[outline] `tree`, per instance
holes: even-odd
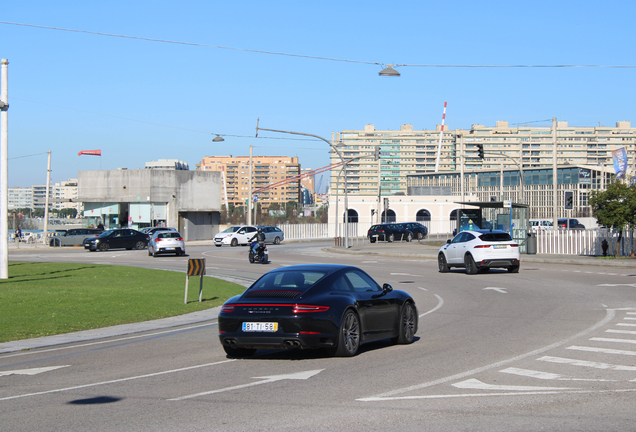
[[[605,191],[592,191],[589,202],[598,223],[619,232],[618,240],[615,247],[614,256],[618,258],[620,249],[620,244],[622,237],[622,231],[627,228],[632,228],[636,227],[636,186],[629,186],[619,181],[610,184]]]

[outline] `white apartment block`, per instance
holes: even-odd
[[[636,166],[636,128],[632,128],[630,121],[618,121],[615,127],[603,126],[569,126],[566,121],[557,122],[556,133],[551,126],[539,127],[519,125],[511,126],[505,121],[498,121],[494,127],[475,124],[468,130],[445,130],[441,133],[441,124],[434,130],[414,130],[411,124],[402,125],[400,130],[376,130],[373,124],[366,125],[363,130],[344,130],[332,137],[333,145],[338,144],[338,149],[344,159],[356,158],[348,163],[346,170],[335,168],[331,170],[330,195],[344,194],[344,182],[343,175],[347,175],[347,191],[349,195],[373,196],[407,194],[407,177],[434,173],[440,139],[441,143],[438,172],[459,172],[461,168],[461,154],[463,149],[464,156],[463,163],[465,171],[478,171],[484,169],[499,169],[508,170],[521,168],[551,168],[553,163],[554,133],[556,134],[557,162],[559,166],[568,164],[613,169],[612,151],[624,147],[632,166]],[[331,163],[341,162],[340,156],[334,151],[331,155]],[[484,152],[483,161],[477,154],[478,145],[482,145]],[[380,150],[380,159],[376,162],[375,155],[376,145]]]
[[[46,184],[41,185],[35,185],[26,188],[14,187],[8,188],[8,209],[28,208],[33,209],[45,207],[46,199]],[[49,186],[49,208],[58,210],[66,208],[76,208],[79,214],[82,205],[77,200],[78,195],[77,179],[68,179],[67,181],[56,183]]]

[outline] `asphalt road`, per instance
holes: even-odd
[[[440,275],[435,259],[339,254],[323,250],[327,243],[294,243],[270,247],[271,265],[248,264],[246,248],[195,246],[188,249],[189,257],[148,257],[146,251],[118,251],[91,253],[76,249],[11,252],[10,260],[47,260],[129,265],[185,271],[187,259],[205,257],[209,274],[249,281],[273,267],[310,262],[349,263],[363,268],[378,281],[409,292],[416,301],[420,317],[418,339],[411,345],[394,346],[384,342],[367,345],[354,358],[330,358],[317,351],[259,351],[253,359],[229,360],[217,340],[215,320],[185,326],[0,355],[0,426],[6,431],[95,431],[270,431],[325,430],[384,431],[481,431],[540,430],[585,431],[634,430],[633,404],[636,388],[636,269],[527,262],[518,275],[495,270],[469,277],[459,270]]]

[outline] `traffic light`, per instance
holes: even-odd
[[[483,160],[484,158],[484,149],[483,144],[477,144],[477,151],[479,158]]]
[[[375,160],[379,160],[380,158],[380,148],[379,146],[375,146]]]
[[[564,208],[567,210],[572,210],[573,208],[573,204],[574,192],[572,191],[565,191]]]

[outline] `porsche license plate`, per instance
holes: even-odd
[[[272,322],[243,322],[242,327],[243,332],[276,332],[278,329],[278,323]]]

